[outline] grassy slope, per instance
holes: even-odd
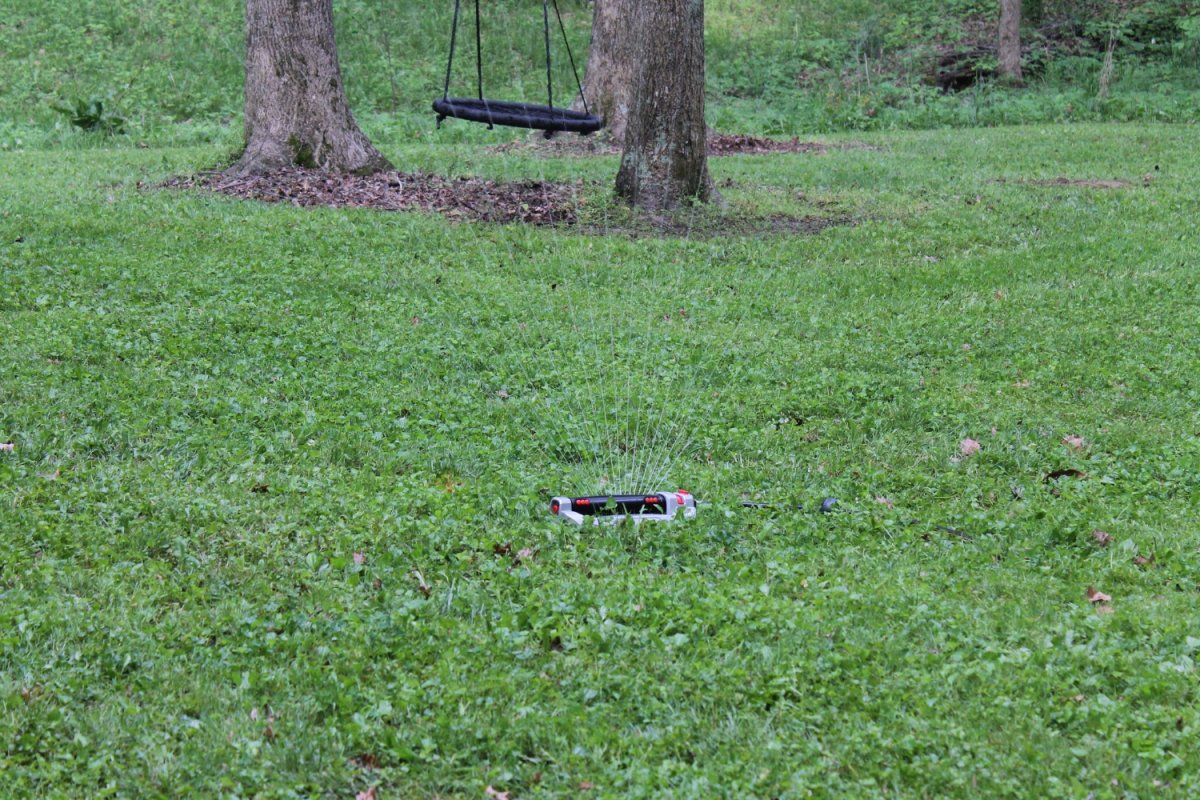
[[[1097,98],[1102,52],[1087,52],[1049,64],[1025,92],[986,86],[944,97],[924,83],[932,42],[955,42],[967,20],[995,12],[995,5],[981,0],[933,4],[920,0],[765,2],[710,0],[707,9],[708,121],[722,131],[790,135],[853,129],[899,129],[1088,120],[1195,121],[1199,116],[1196,55],[1148,57],[1145,42],[1118,47],[1109,98]],[[183,11],[174,0],[24,0],[0,11],[0,57],[7,78],[0,85],[0,151],[76,143],[74,132],[53,107],[77,98],[97,97],[129,121],[130,138],[157,144],[236,143],[241,105],[242,4],[234,0],[198,0]],[[386,116],[386,128],[407,141],[428,134],[434,124],[428,105],[442,86],[452,4],[377,0],[338,0],[335,5],[340,57],[353,109],[368,125],[376,115]],[[491,96],[541,99],[544,85],[540,18],[535,3],[491,4],[485,22],[485,81]],[[583,60],[588,34],[586,6],[568,1],[561,4],[576,54]],[[456,70],[455,83],[463,92],[471,85],[472,57],[469,35]],[[555,84],[561,90],[575,84],[561,49],[555,52]],[[468,126],[451,126],[446,135],[472,137]]]
[[[597,796],[1123,796],[1195,796],[1200,584],[1196,239],[1199,134],[1189,128],[1076,126],[887,136],[881,149],[715,162],[735,207],[834,206],[864,221],[811,238],[632,241],[543,230],[456,225],[425,216],[261,206],[135,187],[216,160],[214,149],[33,153],[0,155],[0,440],[15,443],[0,459],[0,755],[5,793],[32,795],[342,796],[378,784],[384,797],[479,796],[489,783],[523,798],[575,793],[584,780]],[[544,302],[546,282],[586,263],[620,274],[647,297],[664,277],[691,311],[689,326],[660,334],[676,356],[688,352],[705,393],[652,409],[696,425],[701,441],[676,476],[713,504],[689,525],[577,532],[545,518],[543,496],[568,466],[533,445],[528,364],[545,354],[511,332],[514,320],[557,323]],[[535,162],[452,146],[391,150],[398,162],[499,176],[584,175],[603,196],[612,160]],[[731,508],[741,491],[793,501],[841,496],[844,514],[766,516]],[[1118,191],[1032,186],[1016,178],[1135,178],[1147,172],[1155,181]],[[594,389],[583,373],[565,370],[546,392],[580,396]],[[555,327],[563,352],[595,346],[596,329]],[[949,521],[976,535],[969,543],[905,521]],[[1114,614],[1100,615],[1083,598],[1089,584],[1113,595]],[[628,313],[630,329],[656,336],[656,307]],[[1052,493],[1042,476],[1068,466],[1088,472]],[[627,313],[628,298],[603,291],[593,300],[603,313]],[[538,551],[519,565],[492,550],[503,541]],[[978,456],[952,461],[965,436],[983,443]],[[1090,543],[1094,527],[1117,539],[1106,551]],[[732,273],[753,291],[723,295]],[[1062,446],[1063,435],[1084,437],[1081,453]],[[1137,553],[1157,556],[1150,570],[1131,563]]]

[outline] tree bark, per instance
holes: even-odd
[[[1000,75],[1017,84],[1022,84],[1020,28],[1021,22],[1021,0],[1000,0],[1000,15],[998,35],[998,70]]]
[[[630,102],[633,67],[638,59],[634,38],[632,22],[637,6],[636,0],[594,0],[591,39],[583,84],[583,97],[586,98],[588,110],[602,117],[611,140],[619,146],[623,143]],[[584,111],[582,99],[577,97],[571,108],[578,111]]]
[[[704,112],[704,23],[703,0],[642,0],[628,9],[632,41],[636,55],[622,158],[616,181],[616,194],[635,206],[649,210],[667,210],[693,200],[707,201],[717,198],[707,167],[707,148]]]
[[[230,171],[237,174],[264,173],[293,164],[338,173],[367,174],[390,168],[390,164],[360,131],[347,103],[336,51],[331,0],[246,0],[245,125],[245,151]]]

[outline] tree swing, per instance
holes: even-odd
[[[481,48],[480,1],[475,0],[476,67],[478,98],[449,97],[448,93],[456,42],[461,0],[455,0],[454,14],[443,95],[431,104],[437,115],[437,125],[449,117],[487,124],[488,128],[498,125],[544,131],[547,139],[555,132],[570,132],[589,134],[601,129],[604,121],[589,112],[557,2],[553,0],[556,15],[584,107],[584,112],[554,106],[551,73],[549,8],[551,0],[543,0],[543,12],[548,106],[520,102],[485,99],[483,91]]]

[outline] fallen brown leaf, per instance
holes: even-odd
[[[1078,479],[1084,479],[1088,478],[1088,474],[1078,469],[1069,468],[1051,471],[1044,476],[1043,482],[1049,482],[1064,477],[1070,477]]]
[[[356,793],[355,800],[378,800],[376,791],[376,787],[372,786],[365,791]]]
[[[884,505],[889,509],[894,509],[894,502],[888,498],[881,495],[874,498],[877,503]]]
[[[1089,603],[1106,603],[1112,600],[1111,596],[1099,591],[1092,586],[1088,586],[1086,592],[1086,598]]]
[[[1113,538],[1109,533],[1099,529],[1094,529],[1091,534],[1094,541],[1101,547],[1107,547],[1112,542]]]
[[[1137,566],[1144,567],[1149,567],[1155,565],[1155,556],[1153,553],[1148,556],[1138,555],[1134,557],[1133,561]]]
[[[1075,450],[1079,450],[1083,448],[1085,443],[1081,437],[1074,435],[1067,435],[1062,438],[1062,443],[1069,448]]]
[[[499,791],[489,784],[485,790],[486,796],[492,800],[511,800],[509,791]]]
[[[368,770],[377,770],[381,768],[381,761],[375,754],[369,753],[365,753],[350,759],[352,765]]]
[[[14,442],[9,441],[9,442],[0,443],[0,452],[13,452],[15,448]]]
[[[981,446],[978,441],[971,438],[964,438],[960,443],[960,452],[964,457],[968,457],[978,452],[979,452]]]
[[[507,555],[511,552],[512,546],[510,542],[505,542],[503,543],[498,543],[493,545],[493,554],[500,556]]]

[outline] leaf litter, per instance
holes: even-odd
[[[814,235],[829,227],[855,225],[855,220],[847,216],[794,215],[779,213],[763,215],[722,214],[716,215],[637,213],[628,221],[600,225],[580,219],[582,207],[587,203],[584,180],[560,183],[536,180],[503,182],[477,177],[449,177],[424,173],[383,172],[366,176],[340,175],[290,166],[265,175],[237,176],[216,172],[170,178],[159,185],[163,188],[191,190],[200,189],[242,199],[304,207],[356,208],[384,211],[418,211],[441,214],[454,221],[470,221],[503,224],[519,223],[547,226],[576,226],[580,233],[683,236],[701,238],[709,236],[781,234]],[[414,316],[414,326],[422,321]]]
[[[165,188],[195,189],[200,188],[235,197],[304,207],[365,208],[392,211],[427,211],[473,220],[502,223],[518,222],[541,225],[574,223],[576,216],[577,196],[581,183],[558,184],[541,181],[500,182],[476,177],[448,177],[424,173],[383,172],[368,176],[338,175],[295,167],[278,170],[269,174],[243,177],[212,173],[170,179],[162,184]]]

